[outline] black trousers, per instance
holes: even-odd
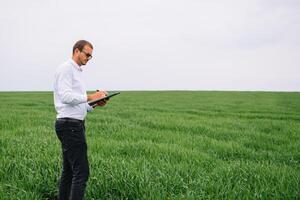
[[[85,128],[84,121],[76,120],[68,118],[62,118],[56,120],[55,127],[56,133],[61,143],[63,160],[62,172],[59,187],[59,193],[58,200],[81,200],[84,198],[84,194],[89,175],[89,165],[87,157],[87,146],[85,134]]]

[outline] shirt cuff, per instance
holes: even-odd
[[[84,102],[85,102],[89,101],[87,99],[87,94],[84,94],[82,97]]]
[[[89,112],[93,111],[94,108],[87,103],[86,104],[87,112]]]
[[[77,102],[80,104],[81,103],[86,103],[87,101],[87,95],[85,94],[83,95],[74,95],[74,98],[76,101]]]

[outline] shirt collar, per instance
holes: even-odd
[[[71,57],[69,61],[71,62],[71,63],[77,70],[82,71],[82,69]]]

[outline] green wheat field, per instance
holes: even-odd
[[[106,107],[96,109],[86,117],[86,130],[90,168],[90,176],[85,196],[87,200],[100,199],[249,199],[300,199],[300,93],[266,92],[242,92],[167,91],[163,92],[123,92],[118,96],[112,98]],[[59,141],[54,130],[55,112],[53,104],[53,96],[51,92],[0,92],[0,200],[26,200],[55,199],[61,168],[61,151]]]

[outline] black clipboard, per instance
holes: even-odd
[[[91,106],[92,106],[98,103],[99,102],[100,102],[104,100],[108,100],[112,97],[117,95],[121,93],[119,92],[116,92],[112,93],[104,97],[90,101],[87,103]]]

